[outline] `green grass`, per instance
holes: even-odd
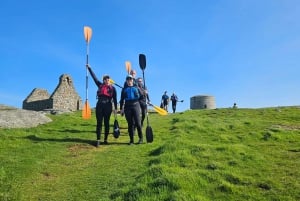
[[[53,122],[33,128],[19,129],[0,129],[0,200],[16,200],[20,201],[37,200],[92,200],[142,200],[185,201],[231,200],[243,200],[260,201],[264,200],[281,201],[289,201],[300,200],[300,107],[282,107],[280,108],[197,110],[161,116],[154,114],[149,115],[150,123],[154,133],[154,142],[150,144],[128,146],[127,124],[123,116],[118,118],[121,128],[121,136],[117,139],[109,135],[109,145],[104,145],[99,148],[94,148],[95,138],[95,116],[90,120],[81,120],[81,112],[52,116]]]

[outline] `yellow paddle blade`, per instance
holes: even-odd
[[[114,79],[113,81],[110,77],[109,82],[111,84],[115,84]]]
[[[157,106],[153,105],[151,105],[155,111],[159,113],[161,115],[166,115],[169,113],[167,111]]]
[[[124,88],[116,83],[115,82],[115,81],[110,78],[109,83],[112,85],[113,84],[121,88]]]
[[[128,61],[126,61],[125,64],[126,70],[128,73],[129,75],[131,68],[131,63]]]
[[[84,26],[84,35],[86,43],[89,43],[90,39],[91,41],[92,33],[92,29],[88,26]]]
[[[85,119],[90,119],[91,117],[91,109],[89,104],[87,100],[86,99],[82,112],[82,118]]]

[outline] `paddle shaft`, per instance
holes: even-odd
[[[113,84],[117,86],[122,89],[124,88],[116,83]]]
[[[89,63],[89,42],[86,42],[86,47],[87,45],[86,50],[86,65],[90,64]],[[86,100],[88,100],[88,68],[86,68]]]
[[[144,71],[146,67],[146,59],[145,55],[141,54],[139,54],[139,62],[141,70],[142,70],[143,80],[144,89],[146,89],[146,83],[145,78]],[[147,108],[147,112],[146,110],[147,114],[147,125],[149,126],[148,110],[148,106]]]
[[[146,83],[145,85],[146,81],[145,83],[144,69],[142,69],[143,80],[144,88],[145,90],[146,88]],[[149,127],[149,122],[148,113],[148,109],[146,106],[147,110],[146,112],[147,114],[147,124]]]

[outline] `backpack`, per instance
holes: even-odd
[[[98,97],[103,96],[105,96],[111,98],[113,95],[113,87],[111,85],[107,85],[103,84],[101,86],[100,84],[98,88],[97,95]]]
[[[137,87],[128,87],[124,89],[125,96],[125,100],[127,101],[130,100],[138,100],[140,96]]]

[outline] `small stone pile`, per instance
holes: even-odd
[[[45,112],[41,112],[26,110],[16,108],[0,104],[0,129],[3,128],[26,128],[35,127],[41,124],[43,124],[53,121],[48,117],[47,117]]]

